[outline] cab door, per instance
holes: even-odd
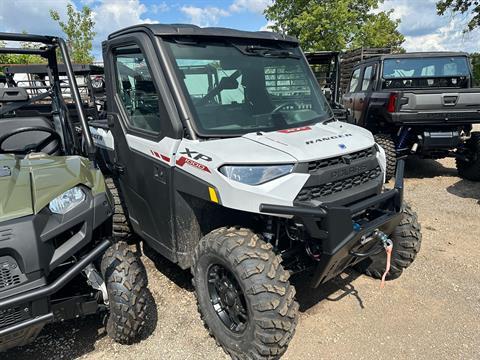
[[[357,88],[359,87],[360,73],[361,69],[359,68],[353,71],[346,93],[343,98],[343,103],[345,108],[347,112],[347,122],[354,123],[355,119],[354,112],[354,102],[356,94]]]
[[[371,90],[371,86],[374,72],[373,69],[374,69],[373,65],[367,65],[361,68],[361,75],[356,93],[353,101],[354,105],[353,113],[354,117],[354,123],[358,125],[363,126],[365,116],[368,109],[368,105],[369,93]]]
[[[110,124],[115,140],[115,162],[114,166],[127,207],[130,221],[136,233],[146,240],[148,244],[167,257],[174,261],[175,248],[173,222],[173,211],[171,191],[171,185],[173,169],[173,157],[180,143],[179,135],[173,127],[164,100],[157,89],[162,88],[162,71],[159,65],[153,45],[146,35],[139,34],[118,39],[118,46],[113,41],[109,44],[111,48],[106,51],[108,64],[106,64],[107,78],[111,79],[109,95]]]

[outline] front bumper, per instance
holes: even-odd
[[[316,287],[338,275],[347,267],[361,261],[364,257],[358,257],[359,253],[371,253],[373,247],[378,247],[378,243],[371,241],[362,245],[361,240],[378,229],[387,234],[391,234],[400,221],[403,208],[403,190],[404,160],[398,160],[394,188],[349,206],[341,206],[321,205],[317,207],[295,206],[283,206],[264,204],[260,204],[260,212],[272,214],[293,215],[295,219],[304,225],[312,241],[319,241],[321,245],[321,255],[317,262],[314,276],[312,280],[312,286]]]
[[[82,272],[83,269],[103,254],[111,244],[111,240],[107,239],[101,242],[70,268],[50,284],[24,292],[18,293],[9,297],[0,300],[0,352],[16,346],[21,346],[28,343],[34,339],[45,325],[56,320],[56,317],[61,313],[63,309],[55,309],[49,303],[50,296],[58,292],[66,285]],[[3,321],[5,323],[11,322],[6,326],[1,326]],[[85,312],[81,309],[77,310],[81,313]],[[10,321],[11,319],[20,321]]]

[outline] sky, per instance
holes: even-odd
[[[140,23],[191,23],[201,26],[217,26],[256,31],[268,29],[268,24],[263,12],[272,0],[180,0],[176,1],[156,0],[0,0],[0,31],[13,32],[23,32],[50,35],[62,35],[60,28],[49,16],[49,9],[56,9],[62,18],[66,19],[66,4],[71,3],[79,10],[83,5],[87,5],[93,9],[96,35],[94,42],[94,55],[97,60],[101,60],[101,41],[107,37],[109,33],[124,27]],[[466,17],[446,15],[442,17],[437,15],[435,7],[436,0],[385,0],[379,10],[394,10],[392,17],[401,20],[399,30],[405,35],[406,41],[403,46],[409,51],[425,51],[444,50],[473,52],[480,51],[480,29],[468,34],[461,33],[466,21]]]

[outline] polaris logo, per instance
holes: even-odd
[[[343,134],[335,135],[327,137],[318,138],[313,140],[310,140],[306,141],[306,145],[309,145],[322,142],[338,139],[347,138],[347,137],[351,137],[354,135],[350,133],[346,134]]]
[[[367,170],[367,166],[365,163],[364,165],[360,165],[352,166],[344,168],[334,171],[330,174],[331,179],[335,179],[340,178],[353,176],[358,174]]]

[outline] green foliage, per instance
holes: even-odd
[[[389,17],[392,14],[393,10],[386,12],[381,12],[374,17],[370,17],[360,28],[358,32],[353,39],[351,45],[352,48],[367,47],[378,48],[387,47],[391,47],[398,50],[401,50],[401,44],[405,41],[404,37],[397,29],[400,23],[400,20],[393,20]]]
[[[287,33],[297,37],[300,41],[304,50],[343,50],[360,46],[377,47],[393,47],[399,49],[404,40],[403,36],[397,29],[400,21],[390,19],[391,12],[380,12],[375,14],[371,11],[377,9],[382,0],[275,0],[273,4],[265,10],[265,14],[268,20],[273,22],[273,30]]]
[[[22,54],[0,54],[0,64],[33,64],[46,63],[46,59],[38,55]],[[31,42],[21,42],[19,46],[23,49],[33,49],[38,48],[39,45]],[[0,48],[5,48],[7,44],[3,41],[0,41]],[[25,33],[27,32],[22,32]]]
[[[473,75],[474,79],[474,85],[476,86],[480,86],[480,53],[473,53],[471,54],[470,54],[472,62]]]
[[[453,14],[472,15],[471,19],[469,19],[464,31],[466,32],[474,30],[476,28],[480,27],[480,1],[476,0],[441,0],[437,2],[437,13],[442,16],[448,12],[452,12]]]
[[[65,34],[68,47],[72,62],[76,63],[85,64],[93,62],[94,58],[91,53],[92,49],[92,42],[96,33],[93,31],[95,23],[94,24],[92,11],[88,6],[84,6],[81,11],[76,11],[72,4],[67,4],[67,16],[68,18],[66,22],[62,21],[57,11],[53,10],[50,10],[50,15],[53,20],[58,22],[59,25]]]

